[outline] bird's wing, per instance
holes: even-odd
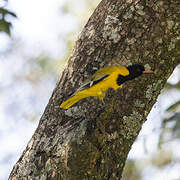
[[[98,83],[106,78],[115,71],[117,71],[119,67],[115,66],[111,66],[107,67],[100,69],[93,74],[90,78],[85,81],[80,88],[79,88],[74,92],[69,95],[70,96],[72,96],[79,91],[81,91],[85,89],[87,89]]]
[[[109,66],[111,67],[106,67],[98,70],[95,74],[91,76],[89,80],[94,81],[96,81],[104,77],[104,76],[112,74],[114,71],[117,71],[117,67],[115,66]]]
[[[96,78],[91,77],[91,78],[85,81],[82,85],[83,86],[79,86],[81,87],[76,90],[76,91],[69,95],[69,96],[73,96],[75,94],[79,91],[81,91],[85,89],[87,89],[100,82],[109,76],[109,74],[104,74],[106,75],[101,76],[103,75],[99,76],[99,78],[96,77]]]

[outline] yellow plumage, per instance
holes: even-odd
[[[105,93],[109,88],[113,88],[116,92],[117,89],[122,87],[122,84],[120,85],[117,84],[117,79],[119,75],[125,76],[129,75],[129,72],[127,68],[123,66],[110,66],[112,67],[107,67],[99,70],[90,78],[86,81],[84,83],[71,97],[60,105],[60,108],[67,109],[80,100],[91,96],[97,97],[101,100],[105,97]],[[89,88],[86,88],[87,85],[89,85]]]

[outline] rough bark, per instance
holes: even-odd
[[[120,179],[128,153],[139,132],[160,92],[173,70],[180,61],[180,0],[103,0],[96,9],[81,33],[75,45],[74,49],[66,67],[55,89],[36,130],[26,149],[14,167],[10,175],[10,179],[60,179],[64,180],[85,179]],[[128,65],[132,63],[140,63],[155,71],[154,75],[144,75],[135,80],[127,82],[124,87],[116,92],[110,89],[105,99],[105,107],[99,99],[89,98],[82,100],[68,110],[63,110],[58,107],[69,96],[67,95],[79,87],[81,83],[95,72],[99,68],[110,65]]]

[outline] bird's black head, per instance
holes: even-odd
[[[134,78],[138,77],[144,73],[153,73],[153,71],[151,70],[145,70],[144,66],[139,64],[134,64],[132,65],[127,67],[128,71],[129,71],[129,75],[125,76],[119,75],[117,79],[117,83],[119,86],[125,82],[129,80],[136,79]]]
[[[127,67],[127,68],[129,71],[129,75],[127,76],[128,80],[131,80],[141,75],[142,75],[145,70],[144,66],[143,66],[139,64],[134,64],[132,65]]]

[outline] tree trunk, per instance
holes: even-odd
[[[74,49],[66,67],[55,89],[36,130],[26,149],[23,153],[11,172],[9,179],[55,179],[59,180],[94,179],[121,179],[122,172],[129,151],[149,113],[161,90],[174,69],[180,61],[180,0],[103,0],[96,9],[81,33],[75,45]],[[68,98],[68,95],[78,88],[82,82],[90,76],[98,69],[106,66],[115,65],[129,65],[135,63],[143,64],[147,68],[156,71],[151,75],[144,75],[134,80],[126,82],[124,87],[116,92],[111,89],[108,92],[104,100],[105,105],[99,100],[91,97],[80,101],[70,109],[66,110],[60,109],[59,105]]]

